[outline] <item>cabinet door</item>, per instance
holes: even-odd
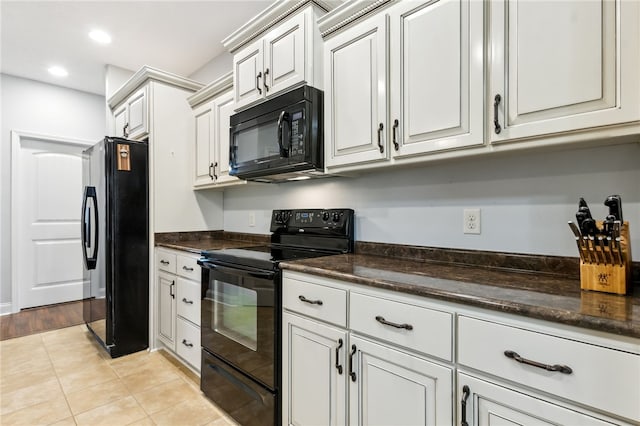
[[[216,161],[217,165],[214,169],[217,183],[234,182],[240,182],[238,178],[229,175],[230,164],[229,166],[230,156],[229,148],[230,144],[230,117],[234,112],[235,105],[233,99],[233,93],[231,91],[215,99],[215,128],[216,154]]]
[[[234,72],[234,93],[235,109],[238,110],[264,97],[263,84],[264,84],[263,63],[263,41],[260,39],[246,47],[234,55],[233,64]]]
[[[195,158],[194,185],[208,184],[214,180],[212,171],[214,160],[214,141],[212,129],[214,120],[213,111],[213,103],[209,102],[201,106],[194,110],[195,140]]]
[[[148,124],[147,89],[146,87],[139,90],[126,101],[128,112],[128,124],[127,131],[129,139],[138,139],[148,135]]]
[[[483,144],[483,2],[470,0],[443,0],[436,2],[402,2],[388,11],[390,18],[390,88],[389,95],[391,103],[390,127],[391,147],[395,156],[403,156]]]
[[[157,288],[158,294],[157,317],[157,338],[171,349],[175,351],[175,332],[176,310],[175,289],[176,281],[175,276],[161,272],[157,272],[158,284]]]
[[[330,426],[346,424],[346,398],[347,358],[347,336],[346,331],[324,325],[318,322],[283,312],[283,424],[292,425],[322,425]]]
[[[112,134],[117,137],[124,137],[125,126],[127,123],[127,107],[126,103],[121,105],[121,106],[114,110],[114,129]]]
[[[326,41],[324,49],[325,83],[325,146],[327,167],[339,166],[384,160],[388,158],[386,130],[387,103],[386,99],[387,87],[386,70],[387,54],[387,15],[379,14]]]
[[[612,425],[610,423],[587,414],[576,411],[518,392],[460,373],[458,373],[458,396],[457,401],[465,400],[466,404],[464,409],[460,403],[459,418],[461,422],[466,420],[467,424],[482,426],[501,425],[525,426],[532,425],[576,425],[587,426]],[[463,391],[464,385],[469,388],[468,397]]]
[[[350,380],[349,401],[350,425],[444,425],[453,423],[452,397],[453,393],[453,379],[451,369],[433,363],[418,357],[351,335],[349,351],[354,375]]]
[[[274,95],[283,90],[305,81],[305,21],[306,13],[300,13],[280,25],[274,30],[267,34],[264,40],[264,87],[266,96]]]
[[[492,142],[568,131],[631,121],[640,119],[639,47],[640,43],[638,2],[609,0],[570,2],[498,0],[488,3],[490,10],[491,54],[490,88],[487,107],[490,112],[490,133]],[[499,128],[493,123],[495,99],[498,94],[497,116]]]

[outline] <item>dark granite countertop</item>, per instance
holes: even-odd
[[[269,242],[269,235],[235,233],[223,231],[199,231],[195,232],[187,232],[155,233],[155,246],[162,247],[199,254],[203,251],[245,247],[255,245],[263,245]]]
[[[594,292],[581,291],[579,278],[545,272],[486,267],[427,260],[411,260],[367,254],[345,254],[281,263],[281,268],[385,289],[468,305],[590,329],[640,338],[640,291],[636,285],[634,294],[625,296]]]

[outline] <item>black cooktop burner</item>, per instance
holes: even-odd
[[[297,209],[293,210],[273,210],[270,228],[272,233],[271,238],[271,244],[262,246],[250,246],[241,248],[205,251],[201,253],[208,262],[241,268],[245,267],[266,270],[277,270],[279,262],[283,261],[310,258],[352,252],[354,244],[354,212],[350,209]]]
[[[240,248],[206,251],[201,254],[210,261],[215,261],[236,266],[246,266],[261,269],[274,270],[278,268],[278,263],[283,261],[310,258],[338,254],[334,251],[329,251],[309,249],[303,249],[292,247],[273,245],[255,246]]]

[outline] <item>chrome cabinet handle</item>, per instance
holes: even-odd
[[[267,76],[269,73],[269,68],[266,68],[266,70],[264,72],[263,87],[264,85],[265,92],[268,92],[270,88],[269,87],[267,84]]]
[[[260,79],[262,76],[262,72],[259,72],[256,77],[256,87],[260,95],[262,94],[262,89],[260,87]]]
[[[160,263],[164,265],[166,265],[170,264],[170,262],[165,260],[160,260]]]
[[[529,365],[549,371],[556,371],[565,374],[572,374],[572,369],[565,365],[561,365],[557,364],[553,365],[546,364],[531,360],[523,358],[517,353],[511,350],[507,350],[503,352],[505,356],[523,364]]]
[[[182,300],[184,303],[192,305],[194,302],[190,300],[188,300],[185,298],[182,299]]]
[[[183,266],[182,269],[186,271],[189,271],[190,272],[194,270],[194,268],[192,267]]]
[[[400,324],[387,321],[384,317],[380,316],[376,316],[375,318],[379,323],[396,328],[409,330],[413,330],[413,326],[409,324],[405,323],[406,324]]]
[[[500,94],[496,94],[494,98],[494,121],[495,133],[500,135],[502,128],[499,122],[498,115],[498,107],[501,100],[502,99]]]
[[[399,144],[397,141],[397,131],[399,124],[399,120],[397,119],[395,119],[393,125],[393,141],[394,149],[397,151],[399,151]]]
[[[463,395],[462,394],[461,405],[461,426],[468,426],[468,424],[466,418],[466,408],[467,400],[470,394],[470,388],[466,385],[464,385],[462,389]]]
[[[335,367],[338,371],[338,375],[342,375],[343,369],[342,365],[340,365],[339,358],[339,352],[343,345],[343,341],[344,340],[340,339],[338,341],[338,345],[335,350],[335,359],[336,357]]]
[[[182,344],[186,346],[191,348],[191,347],[195,346],[193,344],[189,342],[185,339],[183,339],[182,342]]]
[[[314,305],[317,305],[322,306],[323,304],[324,303],[320,300],[310,300],[305,297],[306,296],[300,295],[298,297],[300,301]]]
[[[377,131],[377,141],[380,153],[382,153],[384,152],[384,148],[381,141],[381,137],[383,129],[384,128],[383,123],[380,123],[378,128]]]
[[[355,382],[357,377],[356,378],[356,374],[353,370],[353,357],[356,352],[357,349],[355,344],[351,346],[351,349],[349,363],[349,375],[352,381]]]

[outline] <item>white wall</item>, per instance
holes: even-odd
[[[578,257],[576,247],[567,220],[575,220],[578,198],[585,197],[596,219],[603,219],[608,209],[602,204],[607,195],[621,194],[625,220],[630,221],[633,259],[640,260],[640,143],[603,148],[575,149],[570,151],[543,153],[520,152],[506,156],[463,159],[434,164],[427,163],[418,168],[375,171],[357,177],[246,186],[226,190],[224,201],[224,229],[230,232],[268,233],[271,209],[288,208],[350,207],[356,211],[356,240],[428,246]],[[462,234],[463,208],[481,207],[481,235]],[[248,227],[248,212],[256,212],[256,227]]]
[[[233,55],[227,52],[224,52],[215,57],[192,74],[188,76],[188,78],[207,84],[214,81],[221,76],[232,70],[233,64]]]
[[[10,132],[14,130],[75,139],[97,141],[104,136],[105,128],[104,97],[79,91],[20,78],[0,73],[1,122],[0,169],[1,182],[0,203],[0,313],[4,313],[11,300],[11,273],[10,208],[11,145]]]

